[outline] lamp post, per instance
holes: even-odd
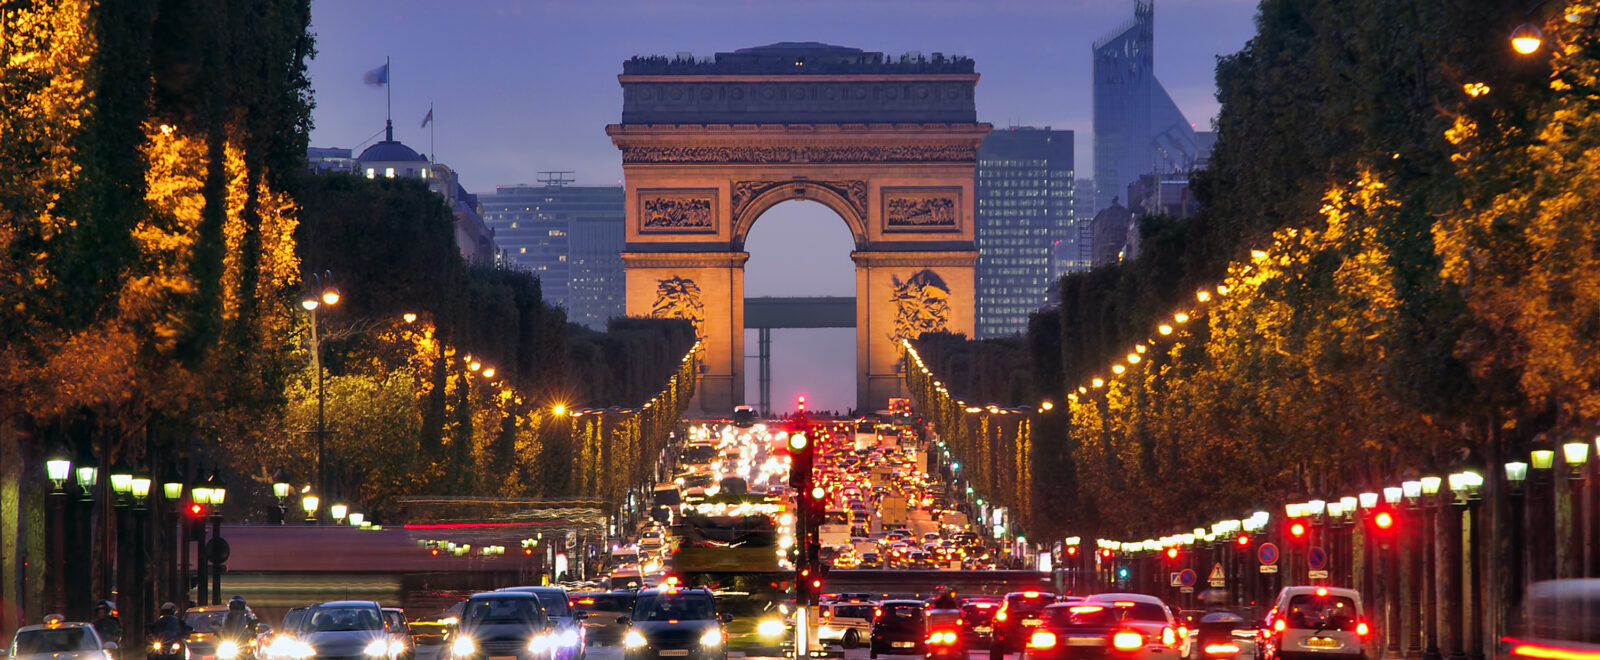
[[[333,307],[339,303],[342,295],[333,284],[332,272],[325,269],[321,277],[313,271],[307,284],[306,294],[299,303],[309,314],[309,341],[317,383],[317,435],[316,488],[318,492],[328,493],[325,465],[326,452],[325,443],[326,432],[324,374],[321,356],[318,322],[318,311],[322,306]]]
[[[46,575],[51,611],[64,611],[66,600],[65,577],[67,573],[65,560],[66,494],[62,486],[72,473],[72,461],[66,449],[57,445],[46,458],[46,475],[53,484],[50,499],[52,512],[50,530],[50,549]]]
[[[212,604],[221,604],[221,575],[224,563],[229,553],[227,543],[221,536],[222,517],[221,510],[227,494],[225,481],[215,469],[207,480],[210,489],[210,518],[212,525],[212,539],[207,545],[204,559],[212,564],[211,579],[211,594]]]
[[[1565,534],[1558,534],[1560,546],[1566,552],[1558,554],[1561,558],[1558,564],[1559,578],[1578,578],[1583,576],[1583,555],[1585,538],[1585,521],[1582,512],[1582,489],[1587,470],[1589,443],[1575,439],[1562,444],[1562,455],[1567,468],[1567,488],[1557,514],[1557,529],[1564,528]]]
[[[1440,575],[1441,568],[1438,564],[1438,544],[1440,536],[1448,533],[1449,526],[1441,526],[1440,490],[1443,479],[1435,474],[1419,478],[1422,505],[1425,510],[1426,525],[1422,526],[1423,531],[1421,580],[1423,588],[1420,606],[1423,613],[1424,660],[1439,660],[1441,653],[1438,643],[1439,632],[1438,627],[1440,610],[1450,610],[1459,599],[1459,568],[1451,574],[1447,565],[1444,569],[1445,575]],[[1454,584],[1458,596],[1452,598],[1441,592],[1451,589]]]
[[[305,514],[307,524],[315,524],[317,513],[320,503],[320,498],[316,495],[309,492],[303,492],[301,500],[301,506],[302,510]]]
[[[175,538],[178,551],[172,555],[174,561],[169,564],[168,581],[169,586],[163,600],[187,603],[188,582],[187,567],[187,544],[186,527],[183,523],[182,500],[184,489],[184,479],[176,464],[169,463],[161,479],[162,494],[172,518],[169,524],[162,525],[169,530],[176,529]]]
[[[273,474],[272,491],[277,501],[277,506],[275,510],[276,523],[281,525],[286,523],[287,515],[287,500],[290,490],[291,476],[285,468],[279,467]]]

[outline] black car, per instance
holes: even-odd
[[[732,620],[731,616],[717,614],[713,594],[707,589],[684,589],[667,587],[647,589],[639,592],[630,616],[618,617],[617,621],[628,626],[623,639],[625,660],[655,660],[659,658],[685,658],[689,660],[726,660],[726,633],[722,624]]]
[[[992,640],[990,646],[991,660],[1003,660],[1005,653],[1022,652],[1033,629],[1041,623],[1044,608],[1058,601],[1054,594],[1036,591],[1008,593],[1002,601],[1000,609],[994,614]]]
[[[586,634],[582,621],[588,614],[575,611],[570,605],[567,592],[559,586],[527,586],[525,587],[511,587],[498,590],[532,593],[538,597],[547,617],[554,623],[555,629],[553,633],[555,660],[585,660]]]
[[[393,643],[385,629],[384,617],[378,604],[371,601],[330,601],[309,606],[302,614],[293,633],[295,640],[304,645],[302,653],[308,651],[316,657],[363,658],[371,660],[387,660],[398,654],[399,649]]]
[[[993,618],[1001,603],[991,599],[965,599],[961,604],[962,616],[963,640],[968,648],[983,648],[989,645],[993,636]]]
[[[922,654],[924,650],[924,637],[925,625],[924,616],[925,602],[917,600],[887,600],[879,603],[875,612],[870,637],[870,657],[875,658],[881,653],[900,654]]]
[[[547,616],[538,596],[532,593],[508,591],[475,594],[466,601],[459,623],[445,642],[449,660],[485,660],[489,658],[515,657],[519,660],[554,660],[555,626]]]

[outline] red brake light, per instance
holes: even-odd
[[[1115,633],[1112,637],[1112,644],[1115,649],[1123,651],[1138,650],[1144,643],[1143,637],[1139,632],[1125,630]]]
[[[1219,644],[1209,644],[1204,647],[1204,653],[1207,655],[1237,655],[1240,651],[1240,647],[1231,643],[1221,643]]]
[[[1057,638],[1052,632],[1046,631],[1036,631],[1030,636],[1027,647],[1037,649],[1047,649],[1054,648],[1057,643]]]
[[[1364,636],[1368,635],[1370,631],[1369,627],[1367,623],[1363,621],[1358,623],[1356,629],[1358,636]]]
[[[1281,632],[1286,629],[1286,622],[1282,619],[1278,619],[1273,622],[1273,627],[1274,631]]]
[[[1162,631],[1162,643],[1166,645],[1170,646],[1176,643],[1176,636],[1174,630],[1170,627],[1164,627]]]
[[[1033,598],[1037,598],[1040,596],[1040,592],[1036,591],[1027,591],[1023,593],[1024,597],[1032,599]]]

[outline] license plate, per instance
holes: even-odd
[[[1035,618],[1024,618],[1021,623],[1025,626],[1036,626],[1041,623],[1041,619]]]
[[[688,650],[684,649],[665,649],[659,651],[659,655],[664,657],[679,656],[688,656]]]
[[[988,634],[993,632],[993,628],[990,626],[975,626],[973,630],[977,633]]]
[[[488,660],[517,660],[516,656],[490,656]]]
[[[893,642],[892,645],[893,648],[912,648],[915,646],[914,642]]]
[[[1103,645],[1103,638],[1097,637],[1068,637],[1065,643],[1069,646],[1099,646]]]
[[[1321,649],[1337,649],[1341,646],[1339,642],[1332,638],[1325,638],[1313,637],[1306,640],[1306,645],[1308,648]]]

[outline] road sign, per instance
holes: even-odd
[[[1279,553],[1277,546],[1272,543],[1263,543],[1258,550],[1258,558],[1262,565],[1273,565],[1278,561]]]
[[[1319,546],[1314,546],[1309,549],[1307,553],[1307,560],[1310,569],[1317,570],[1326,568],[1327,562],[1327,555],[1325,550]]]
[[[1185,586],[1180,589],[1180,593],[1194,593],[1194,587],[1190,586]]]
[[[1182,586],[1181,581],[1180,573],[1176,572],[1169,573],[1169,586],[1173,587],[1177,587]]]
[[[1331,573],[1327,570],[1310,570],[1308,573],[1308,579],[1328,579]]]
[[[1211,587],[1218,588],[1225,586],[1226,582],[1226,575],[1220,563],[1215,563],[1208,577],[1208,582]]]
[[[1197,582],[1197,574],[1191,569],[1184,569],[1179,574],[1179,578],[1180,582],[1183,587],[1191,587]]]
[[[1265,564],[1258,567],[1260,573],[1278,573],[1278,566],[1275,564]]]

